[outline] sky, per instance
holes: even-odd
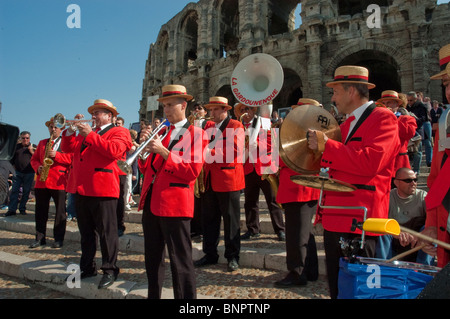
[[[40,140],[50,137],[45,122],[57,113],[61,113],[68,119],[73,119],[78,112],[90,119],[87,109],[97,99],[106,99],[111,101],[125,120],[126,128],[130,123],[139,121],[139,110],[146,62],[151,44],[155,42],[162,25],[166,23],[189,3],[197,1],[179,0],[161,1],[150,0],[0,0],[0,101],[2,105],[0,121],[17,126],[22,130],[30,131],[32,143],[37,144]],[[71,4],[79,5],[80,12],[80,28],[69,28],[66,21],[77,22],[73,18],[74,10],[66,11]]]
[[[61,113],[71,120],[78,112],[90,119],[87,109],[97,99],[106,99],[111,101],[125,120],[125,126],[138,121],[143,79],[145,75],[145,65],[149,52],[150,44],[155,42],[162,25],[166,23],[185,7],[190,2],[197,2],[197,0],[167,0],[162,3],[156,0],[0,0],[0,101],[2,105],[0,116],[0,121],[17,126],[22,131],[30,131],[32,143],[37,144],[40,140],[50,137],[44,123],[57,113]],[[77,4],[80,13],[78,21],[73,19],[75,12],[69,5]],[[72,23],[80,21],[80,28],[69,28],[67,20]],[[299,18],[298,10],[295,18]]]

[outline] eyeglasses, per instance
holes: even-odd
[[[408,183],[408,184],[413,182],[417,183],[418,179],[416,178],[412,179],[411,178],[407,179],[396,179],[399,180],[403,182]]]

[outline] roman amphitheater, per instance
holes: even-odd
[[[291,106],[302,96],[318,100],[326,107],[331,104],[331,90],[324,85],[332,79],[336,68],[342,65],[360,65],[369,68],[371,82],[378,86],[371,92],[371,99],[378,99],[382,91],[389,89],[404,92],[413,90],[422,91],[433,99],[445,102],[440,81],[429,81],[430,76],[440,70],[438,52],[443,45],[450,43],[450,4],[437,4],[436,0],[303,0],[202,0],[188,4],[160,29],[157,39],[152,39],[146,63],[139,117],[151,119],[152,115],[162,116],[162,109],[155,100],[161,93],[161,86],[168,84],[184,84],[197,101],[208,101],[209,97],[218,95],[227,97],[232,105],[237,101],[231,90],[231,77],[238,63],[245,57],[255,53],[266,53],[276,58],[281,64],[284,77],[282,89],[272,104],[275,109]]]

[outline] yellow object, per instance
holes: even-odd
[[[399,235],[400,233],[400,226],[396,220],[392,219],[386,219],[368,218],[363,224],[363,230],[369,232],[373,233],[384,234]]]

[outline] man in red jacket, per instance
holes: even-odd
[[[233,271],[239,268],[240,238],[240,191],[245,188],[243,161],[244,142],[245,138],[243,125],[238,121],[231,119],[227,112],[233,108],[228,103],[228,99],[221,97],[211,97],[209,101],[205,106],[210,112],[211,120],[204,126],[210,142],[207,148],[204,169],[204,179],[205,191],[202,204],[202,213],[204,237],[203,242],[203,251],[206,255],[194,263],[198,267],[217,263],[219,256],[217,250],[219,240],[221,219],[223,216],[225,249],[225,257],[228,262],[228,271]]]
[[[408,156],[408,144],[410,140],[414,135],[416,131],[417,127],[417,123],[414,117],[410,115],[408,111],[402,106],[403,102],[399,97],[398,93],[392,90],[388,90],[383,92],[381,97],[377,102],[382,103],[396,115],[398,120],[399,135],[400,147],[399,152],[395,160],[394,171],[394,175],[391,179],[395,179],[395,173],[398,169],[406,167],[407,168],[411,168],[410,162]],[[393,187],[395,185],[390,185]]]
[[[207,141],[203,137],[203,130],[190,124],[185,115],[187,104],[193,97],[187,94],[184,86],[178,85],[167,85],[162,88],[162,97],[157,100],[163,104],[164,112],[172,127],[162,139],[158,135],[151,140],[145,150],[150,154],[145,160],[140,158],[138,162],[140,170],[144,175],[144,179],[139,206],[139,210],[143,210],[143,223],[146,272],[148,280],[148,299],[160,299],[161,295],[165,271],[165,245],[167,245],[171,265],[174,295],[175,299],[196,299],[196,292],[195,271],[192,258],[192,245],[190,237],[190,225],[194,212],[194,187],[204,163],[203,150]],[[141,135],[141,144],[150,136],[150,130],[142,130]]]
[[[56,207],[53,234],[54,232],[54,239],[53,248],[58,248],[62,247],[64,239],[66,227],[66,204],[65,206],[66,193],[65,189],[67,181],[68,172],[72,159],[72,154],[68,154],[62,153],[60,148],[61,140],[61,129],[55,126],[52,118],[44,124],[48,127],[50,135],[50,139],[45,139],[40,141],[32,157],[30,162],[37,175],[35,186],[36,206],[35,216],[36,230],[36,236],[35,240],[30,246],[30,248],[35,248],[46,244],[46,232],[48,217],[50,200],[52,197]],[[44,159],[52,159],[48,164],[44,164]]]
[[[79,229],[81,237],[81,258],[80,263],[81,279],[97,275],[96,265],[94,260],[96,252],[96,244],[99,237],[101,247],[103,276],[99,283],[98,289],[110,286],[117,277],[119,270],[116,264],[119,246],[116,210],[120,191],[117,160],[122,159],[124,153],[130,149],[132,145],[130,134],[126,128],[116,126],[112,123],[113,117],[118,115],[116,107],[108,100],[98,99],[88,108],[96,127],[95,131],[87,122],[77,122],[75,125],[79,132],[77,136],[72,126],[63,132],[61,148],[64,152],[73,153],[73,168],[71,172],[74,184],[72,188],[76,193],[76,209]]]
[[[249,144],[246,145],[245,154],[244,172],[245,176],[245,188],[244,192],[245,200],[244,205],[246,220],[247,232],[241,236],[241,240],[260,237],[259,200],[260,191],[263,191],[269,211],[274,231],[280,241],[285,241],[285,228],[282,210],[276,201],[274,192],[268,180],[261,177],[265,174],[276,173],[278,167],[274,168],[270,167],[272,162],[271,157],[271,120],[257,115],[257,108],[247,106],[240,103],[234,106],[234,113],[237,119],[242,119],[242,123],[249,139]]]
[[[291,179],[291,176],[300,175],[288,167],[280,157],[279,182],[279,187],[276,199],[278,203],[282,204],[285,212],[286,234],[286,264],[288,271],[287,275],[279,281],[275,282],[275,286],[282,287],[302,286],[306,285],[308,280],[312,281],[317,280],[318,274],[317,250],[314,236],[312,233],[312,219],[317,211],[317,205],[320,194],[319,190],[294,183]],[[295,106],[293,104],[292,109],[306,105],[312,105],[320,107],[320,103],[314,99],[300,98]]]
[[[450,129],[448,125],[445,130],[441,132],[440,127],[436,132],[431,169],[427,182],[429,189],[427,196],[425,199],[427,211],[427,217],[423,234],[450,244],[450,222],[449,218],[450,202],[450,160],[448,160],[450,153],[450,149],[448,141],[444,146],[444,149],[438,149],[443,140],[450,138]],[[441,80],[445,90],[447,101],[450,101],[450,43],[439,50],[439,55],[441,68],[441,72],[431,77],[432,80]],[[430,243],[422,241],[420,242],[429,244],[423,250],[427,253],[434,256],[437,255],[438,263],[438,267],[445,267],[450,261],[450,252],[440,246],[436,247]]]
[[[364,210],[348,208],[363,207],[367,208],[367,218],[388,218],[389,195],[395,160],[399,150],[398,127],[397,119],[393,112],[386,108],[378,107],[369,98],[369,89],[375,88],[374,84],[369,83],[369,73],[366,68],[355,66],[341,66],[335,72],[335,78],[333,82],[327,84],[334,92],[332,99],[340,112],[349,116],[341,126],[342,136],[342,142],[330,139],[322,132],[309,130],[308,135],[309,147],[316,152],[322,152],[321,166],[329,169],[330,178],[353,184],[357,188],[354,192],[344,193],[329,191],[324,192],[322,206],[339,206],[343,209],[327,208],[322,209],[322,221],[324,229],[324,241],[328,278],[331,298],[338,298],[338,288],[339,259],[343,256],[340,243],[341,238],[351,241],[357,238],[362,231],[352,232],[352,224],[354,219],[362,223],[364,219]],[[357,254],[368,257],[374,257],[378,235],[367,233],[364,244],[364,249]]]

